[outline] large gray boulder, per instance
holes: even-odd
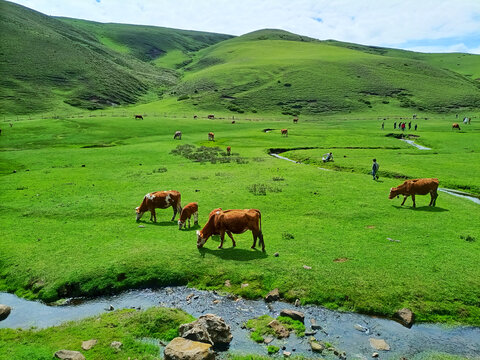
[[[10,306],[0,304],[0,321],[1,321],[7,318],[9,315],[11,311],[11,307],[8,307]]]
[[[302,322],[303,324],[305,318],[304,313],[299,311],[285,309],[280,312],[280,316],[289,317],[294,320],[297,320]]]
[[[230,328],[221,317],[213,314],[207,314],[199,317],[199,319],[191,323],[181,325],[179,330],[181,337],[200,342],[208,343],[212,345],[229,344],[233,337]]]
[[[56,358],[64,360],[85,360],[85,356],[81,353],[77,351],[65,350],[58,350],[54,355]]]
[[[164,351],[164,360],[215,360],[215,355],[211,348],[212,345],[201,342],[198,342],[187,339],[181,337],[177,337],[172,340],[166,347]]]

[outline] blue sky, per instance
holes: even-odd
[[[49,15],[71,17],[104,22],[139,24],[240,35],[264,28],[277,28],[323,40],[332,39],[368,45],[388,47],[427,52],[464,52],[480,54],[480,0],[281,0],[105,0],[13,0],[15,2]]]

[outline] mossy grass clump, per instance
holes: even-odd
[[[280,349],[280,348],[274,345],[268,345],[267,350],[268,354],[272,355],[278,353],[278,352]]]
[[[245,325],[247,329],[253,330],[250,335],[251,339],[258,343],[262,343],[266,335],[276,336],[275,332],[268,324],[275,319],[268,315],[262,315],[260,317],[248,320]],[[305,328],[304,324],[297,320],[294,320],[288,317],[279,316],[277,319],[287,330],[292,331],[299,337],[305,336]]]

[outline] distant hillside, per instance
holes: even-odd
[[[478,83],[459,73],[435,66],[435,62],[366,51],[362,48],[354,49],[312,40],[295,39],[296,35],[283,32],[288,41],[280,40],[279,31],[264,30],[222,42],[200,51],[194,62],[186,67],[184,78],[175,88],[175,95],[200,107],[206,104],[221,104],[224,108],[239,112],[247,111],[278,112],[294,115],[307,113],[311,114],[335,111],[353,111],[386,104],[428,111],[449,111],[460,108],[480,107],[480,88]],[[474,56],[475,61],[480,65],[480,56]]]
[[[175,71],[159,67],[149,62],[141,61],[150,53],[153,57],[155,46],[148,48],[148,30],[152,31],[152,37],[156,37],[154,44],[166,43],[165,52],[171,49],[193,50],[209,45],[217,37],[219,41],[226,37],[200,33],[132,26],[124,25],[106,24],[105,35],[101,37],[90,29],[95,28],[100,31],[102,27],[95,23],[53,18],[19,5],[0,0],[0,96],[0,107],[4,113],[26,113],[46,111],[69,105],[89,109],[102,108],[106,106],[130,104],[135,103],[149,91],[155,94],[155,100],[165,89],[177,83],[178,75]],[[132,28],[131,37],[124,35],[130,31],[125,28]],[[111,35],[118,30],[118,40]],[[146,40],[140,41],[137,35]],[[123,44],[119,39],[126,39]],[[122,51],[124,46],[129,51]]]

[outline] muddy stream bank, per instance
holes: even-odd
[[[373,352],[380,352],[380,359],[397,359],[403,356],[407,358],[423,352],[435,351],[472,357],[480,355],[480,327],[449,327],[433,324],[415,324],[409,329],[394,321],[360,314],[339,312],[312,305],[296,307],[292,304],[279,301],[266,304],[263,300],[247,300],[209,291],[203,291],[182,287],[168,287],[156,290],[133,290],[117,295],[91,299],[72,299],[62,306],[48,306],[39,302],[25,300],[8,293],[0,293],[0,303],[11,306],[13,310],[8,318],[0,322],[0,328],[28,328],[33,326],[41,328],[57,325],[66,321],[80,319],[105,312],[112,305],[115,309],[128,308],[144,309],[153,306],[160,306],[180,308],[196,317],[210,312],[222,316],[232,329],[233,338],[229,351],[236,353],[267,355],[266,345],[254,343],[249,337],[249,331],[243,328],[242,324],[252,318],[267,314],[276,318],[282,309],[293,309],[304,312],[307,331],[310,330],[310,319],[314,319],[321,327],[314,336],[319,340],[330,343],[337,349],[346,353],[348,359],[370,359]],[[300,354],[310,357],[320,357],[309,349],[308,336],[298,338],[293,333],[287,340],[274,340],[272,344],[296,354]],[[391,351],[377,351],[370,346],[369,338],[381,338],[391,346]],[[337,358],[332,353],[324,352],[323,358]],[[359,324],[368,331],[357,330]]]

